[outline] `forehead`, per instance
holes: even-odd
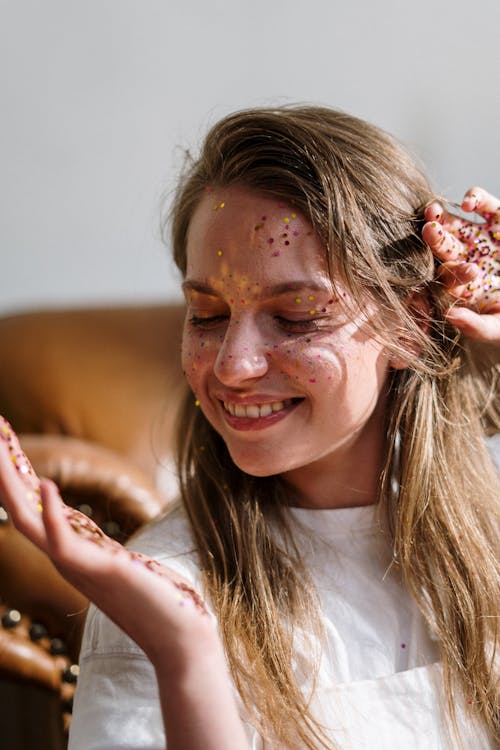
[[[288,203],[260,195],[245,188],[235,186],[225,189],[218,189],[206,193],[194,213],[189,226],[187,241],[187,280],[191,279],[218,284],[245,277],[261,285],[289,282],[307,281],[329,285],[325,250],[319,238],[314,232],[308,220]]]

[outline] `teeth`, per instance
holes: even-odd
[[[253,418],[266,417],[283,409],[292,403],[291,399],[280,401],[258,405],[259,404],[254,404],[246,406],[242,405],[234,404],[230,402],[223,402],[224,409],[234,416],[246,418]]]
[[[257,418],[261,416],[260,411],[260,407],[257,405],[250,405],[245,408],[242,410],[246,412],[246,416],[253,418]]]

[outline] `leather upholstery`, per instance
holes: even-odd
[[[165,508],[165,501],[154,485],[159,458],[171,455],[176,416],[185,387],[180,364],[180,339],[184,312],[182,306],[158,306],[152,307],[33,312],[0,319],[0,411],[11,423],[36,471],[57,481],[66,502],[87,512],[105,531],[122,541]],[[63,707],[69,707],[74,686],[69,666],[76,661],[87,601],[63,579],[48,560],[5,519],[0,518],[0,615],[7,625],[0,625],[0,693],[13,699],[0,706],[0,726],[7,727],[0,737],[0,746],[15,750],[45,747],[40,736],[53,734],[49,747],[57,748],[65,746]],[[27,739],[25,719],[32,714],[46,729]],[[46,636],[32,640],[30,630],[33,621],[46,627]],[[20,612],[20,623],[8,624],[11,609]],[[33,707],[19,706],[19,701],[33,701]]]
[[[183,307],[174,305],[143,308],[121,308],[34,312],[0,319],[0,348],[2,363],[0,370],[0,410],[18,432],[68,435],[105,446],[125,456],[152,477],[155,471],[157,456],[169,451],[178,400],[185,386],[180,364],[180,346],[183,316]]]

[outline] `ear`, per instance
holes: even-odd
[[[432,307],[428,295],[424,292],[411,292],[406,299],[404,303],[408,310],[412,315],[417,326],[424,334],[428,333],[430,326],[430,321],[432,313]],[[408,335],[402,334],[399,338],[400,344],[415,356],[419,354],[421,350],[421,346],[416,339],[410,339]],[[407,369],[411,360],[395,354],[389,358],[389,365],[392,369],[397,370]]]

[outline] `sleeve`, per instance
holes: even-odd
[[[167,750],[156,678],[153,666],[136,644],[101,612],[91,605],[87,618],[83,639],[80,662],[80,671],[69,738],[68,750]],[[238,695],[236,697],[241,710],[243,723],[251,750],[271,750],[247,719]]]
[[[69,750],[162,750],[166,747],[156,679],[153,667],[143,652],[99,610],[91,605],[85,627],[80,660],[80,671],[69,738]]]

